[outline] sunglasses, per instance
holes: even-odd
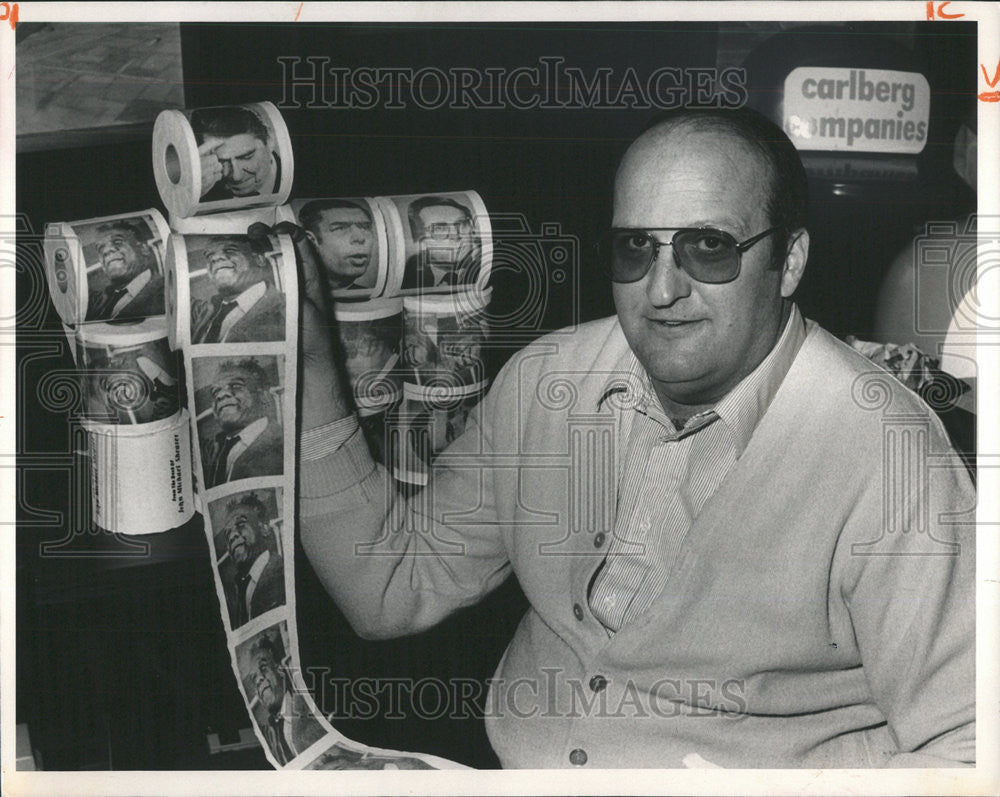
[[[731,234],[711,228],[612,228],[600,242],[601,262],[612,282],[629,283],[642,280],[658,256],[660,248],[668,245],[672,247],[676,264],[697,282],[716,284],[725,283],[736,279],[740,272],[742,253],[782,227],[776,225],[740,243]],[[659,240],[651,233],[675,230],[669,242]]]

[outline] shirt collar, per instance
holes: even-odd
[[[804,321],[796,305],[792,304],[789,316],[776,344],[760,364],[710,410],[694,415],[686,425],[683,433],[688,434],[706,425],[709,419],[716,416],[730,428],[735,440],[738,455],[744,450],[754,430],[766,411],[791,365],[806,335]],[[607,399],[620,408],[631,409],[649,415],[669,424],[656,396],[649,376],[629,347],[619,362],[617,372],[608,379],[597,403],[598,410]]]
[[[126,289],[127,294],[131,297],[136,296],[149,282],[151,280],[152,274],[150,270],[146,269],[134,278],[127,284]]]
[[[265,281],[261,280],[243,291],[235,300],[241,310],[245,313],[258,301],[262,298],[266,291],[267,285]]]
[[[261,574],[268,563],[270,554],[269,551],[266,550],[256,558],[249,571],[250,580],[252,584],[256,584],[259,580]]]
[[[264,416],[249,424],[237,433],[242,443],[248,447],[263,433],[268,423],[268,419]]]

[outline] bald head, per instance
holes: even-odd
[[[671,110],[658,117],[630,146],[619,167],[615,182],[616,226],[624,226],[618,221],[619,200],[623,180],[641,192],[662,192],[663,168],[673,148],[681,147],[698,155],[689,165],[696,170],[707,156],[721,160],[725,168],[753,180],[769,226],[781,226],[773,241],[775,266],[781,265],[789,234],[806,226],[808,206],[808,183],[799,155],[782,130],[757,112],[747,109],[682,109]]]

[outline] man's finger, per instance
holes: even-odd
[[[224,143],[223,139],[206,139],[198,148],[199,155],[203,157],[214,154],[217,149]]]

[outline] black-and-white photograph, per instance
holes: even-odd
[[[281,489],[263,487],[234,493],[209,503],[209,514],[213,530],[215,559],[232,629],[237,629],[253,619],[286,603],[286,595],[281,530],[283,518]]]
[[[421,759],[410,756],[398,756],[378,753],[365,749],[355,749],[339,744],[335,744],[304,768],[310,770],[428,770],[436,768]]]
[[[441,302],[439,297],[405,297],[403,305],[403,361],[408,370],[408,379],[421,385],[463,388],[481,383],[486,379],[484,360],[485,347],[489,332],[486,310],[480,302]]]
[[[520,5],[511,13],[475,4],[189,8],[190,20],[164,20],[163,36],[179,35],[184,108],[164,108],[155,83],[89,34],[97,78],[78,52],[44,102],[103,107],[118,62],[157,119],[91,136],[72,127],[18,137],[13,184],[0,194],[14,269],[0,269],[0,316],[18,319],[0,417],[12,419],[16,660],[2,666],[5,723],[21,726],[12,793],[58,793],[52,774],[139,771],[135,792],[222,788],[197,772],[229,770],[229,792],[995,794],[1000,563],[995,545],[1000,351],[1000,13],[993,4],[819,2]],[[90,482],[116,465],[111,434],[96,456],[82,425],[71,268],[54,269],[46,226],[141,215],[151,207],[170,225],[167,282],[178,288],[168,329],[183,364],[178,416],[190,423],[192,455],[172,451],[167,476],[127,461],[127,475]],[[191,459],[196,481],[183,528],[151,523],[135,540],[102,528],[130,481],[169,496],[177,458]],[[122,321],[104,262],[113,272],[145,251],[139,238],[119,229],[103,244],[107,256],[91,265],[84,296]],[[142,378],[126,387],[91,379],[86,387],[94,411],[168,382],[142,356],[119,367]],[[26,7],[9,40],[19,48],[76,21],[82,9]],[[143,421],[106,413],[123,437]],[[143,8],[121,5],[114,31]],[[81,242],[98,259],[96,227]]]
[[[280,766],[287,764],[323,737],[326,731],[311,712],[302,687],[294,676],[289,655],[288,631],[285,620],[264,629],[237,646],[236,659],[244,694],[258,728],[265,737],[270,753]]]
[[[284,436],[281,395],[284,357],[270,355],[248,356],[197,357],[193,362],[195,393],[194,397],[205,487],[211,488],[233,481],[250,478],[281,475],[285,472],[284,455]]]
[[[401,352],[403,333],[403,310],[401,301],[389,299],[338,305],[333,309],[336,320],[336,345],[343,362],[357,407],[366,410],[383,408],[398,401],[402,394],[402,373]]]
[[[77,333],[78,358],[85,402],[84,414],[90,421],[107,424],[143,424],[171,417],[179,410],[184,390],[180,381],[178,355],[169,348],[162,323],[147,322],[127,325],[92,324],[80,328]]]
[[[291,201],[291,206],[300,225],[305,231],[318,267],[327,289],[333,297],[363,298],[377,295],[386,282],[388,265],[388,251],[385,226],[380,209],[370,198],[316,198]]]
[[[404,245],[399,254],[404,265],[401,287],[405,292],[453,290],[474,286],[479,281],[483,249],[482,224],[489,219],[481,210],[482,202],[474,192],[453,193],[412,196],[394,196],[385,198],[384,206],[397,213]]]
[[[281,247],[273,236],[222,235],[186,236],[191,302],[191,343],[224,343],[280,341],[285,339],[285,295],[282,290],[283,270],[292,266],[285,264]]]

